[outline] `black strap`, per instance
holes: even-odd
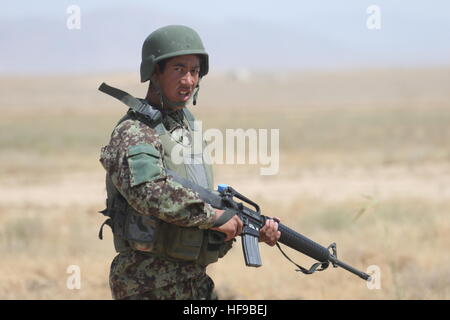
[[[112,225],[112,220],[113,219],[109,218],[108,219],[104,221],[100,227],[99,233],[98,236],[100,240],[103,240],[103,228],[105,224],[109,226],[110,226],[111,230],[113,228]]]
[[[223,208],[223,204],[221,196],[189,180],[178,175],[175,171],[166,168],[166,174],[172,177],[172,180],[180,184],[184,187],[192,190],[196,192],[201,200],[211,205],[215,208]]]
[[[218,227],[224,224],[230,220],[236,213],[235,211],[228,209],[226,209],[223,213],[214,223],[212,227]]]
[[[138,120],[144,123],[157,131],[160,135],[164,134],[164,130],[160,125],[164,116],[165,112],[155,108],[151,106],[143,100],[136,98],[129,94],[119,89],[110,86],[103,82],[98,89],[103,92],[117,99],[129,107],[129,109],[126,117],[122,118],[121,121],[127,120],[127,117],[134,117]]]
[[[322,271],[329,267],[329,262],[319,262],[314,264],[309,268],[311,269],[307,269],[301,266],[296,263],[286,255],[286,254],[281,248],[278,242],[276,244],[278,248],[284,256],[287,259],[292,263],[300,269],[294,270],[296,271],[300,271],[305,274],[311,274],[315,272],[316,271]],[[319,269],[317,268],[322,267]]]
[[[144,113],[146,105],[138,99],[127,93],[119,89],[110,86],[103,82],[98,89],[102,92],[103,92],[117,99],[125,104],[135,111],[137,112]]]

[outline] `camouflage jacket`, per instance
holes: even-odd
[[[152,215],[166,222],[181,226],[207,229],[212,226],[215,218],[215,211],[210,205],[203,202],[194,192],[184,188],[163,174],[150,182],[146,182],[136,185],[132,181],[132,177],[127,160],[127,154],[130,146],[141,144],[150,144],[163,155],[164,154],[160,140],[156,131],[137,119],[129,119],[120,123],[113,131],[109,144],[102,148],[100,162],[107,172],[116,188],[133,208],[143,215]],[[150,290],[195,277],[205,273],[205,268],[190,262],[173,262],[150,254],[137,251],[127,251],[117,255],[112,262],[110,276],[110,282],[113,298],[118,299],[145,292]],[[163,162],[160,157],[158,165],[161,172],[165,172]],[[175,121],[169,121],[166,125],[166,129],[170,130],[172,125],[176,125]]]

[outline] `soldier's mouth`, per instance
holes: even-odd
[[[192,92],[192,90],[188,89],[182,89],[177,91],[178,95],[182,98],[185,99],[189,98]]]

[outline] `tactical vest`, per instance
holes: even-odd
[[[151,254],[161,256],[166,259],[180,261],[191,261],[205,266],[216,261],[225,255],[231,247],[232,242],[224,242],[225,234],[212,230],[203,230],[196,227],[182,227],[165,222],[152,216],[145,216],[139,213],[130,206],[126,200],[118,191],[107,174],[106,178],[107,208],[102,213],[109,217],[101,226],[98,238],[102,239],[102,228],[106,223],[112,228],[113,232],[115,251],[120,252],[131,250],[137,250]],[[127,114],[119,121],[118,125],[122,122],[129,119],[139,120],[153,129],[158,133],[164,152],[162,158],[165,168],[175,171],[178,175],[194,182],[208,189],[213,190],[213,178],[211,165],[203,160],[203,142],[197,153],[191,152],[191,144],[182,144],[173,137],[164,126],[161,112],[151,106],[143,100],[137,99],[122,91],[102,84],[100,90],[122,101],[130,108]],[[195,120],[192,114],[184,107],[184,124],[193,138],[197,128],[195,128]],[[179,164],[172,160],[172,150],[176,147],[180,150],[188,148],[184,154],[192,158],[187,161],[183,161]]]

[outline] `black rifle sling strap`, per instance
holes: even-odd
[[[98,89],[102,92],[107,94],[117,99],[129,107],[128,113],[138,120],[146,124],[156,130],[158,134],[162,134],[165,132],[162,128],[162,117],[164,116],[164,112],[156,109],[141,99],[136,98],[126,92],[116,88],[110,86],[103,82]]]
[[[110,86],[105,83],[102,83],[98,89],[102,92],[103,92],[119,100],[129,107],[134,111],[141,113],[145,113],[146,105],[140,101],[140,100],[125,92],[119,89]]]
[[[300,268],[294,271],[300,271],[305,274],[311,274],[315,272],[316,271],[322,271],[328,268],[329,264],[329,262],[328,261],[324,262],[319,262],[312,265],[309,270],[301,266],[288,257],[286,253],[282,250],[278,242],[277,241],[276,245],[285,258],[295,265],[295,266]],[[317,268],[322,267],[319,269]]]

